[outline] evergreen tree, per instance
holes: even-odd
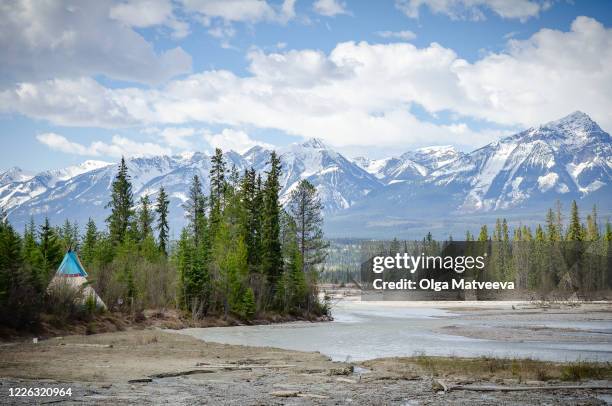
[[[45,286],[50,281],[61,262],[63,256],[62,247],[55,230],[50,224],[48,218],[45,218],[44,222],[40,229],[39,237],[40,245],[40,250],[42,259],[41,264],[41,270],[42,274],[45,279]]]
[[[297,241],[301,256],[303,268],[303,272],[311,271],[325,260],[328,244],[323,238],[323,230],[322,232],[323,218],[322,213],[323,207],[318,197],[316,188],[306,179],[300,181],[297,187],[291,194],[289,205],[290,214],[295,222],[297,231]]]
[[[280,208],[279,197],[280,187],[279,180],[281,168],[280,160],[274,151],[270,155],[269,168],[263,190],[262,236],[262,270],[267,277],[272,291],[272,297],[275,297],[275,292],[276,284],[282,272],[282,256],[280,238]]]
[[[152,236],[154,217],[152,212],[150,199],[148,195],[146,195],[141,197],[140,202],[140,207],[138,211],[137,221],[138,227],[138,241],[141,242],[147,238]]]
[[[485,242],[489,240],[487,226],[485,225],[483,225],[480,230],[480,231],[478,239],[479,242]]]
[[[546,226],[547,230],[546,231],[549,241],[560,241],[560,232],[557,227],[555,214],[552,209],[549,209],[546,216]]]
[[[105,208],[111,208],[111,213],[107,220],[111,241],[116,245],[123,242],[128,232],[129,228],[132,223],[134,214],[133,207],[134,206],[132,188],[125,159],[122,157],[117,174],[112,183],[111,199]]]
[[[160,252],[165,256],[168,256],[169,238],[169,225],[168,221],[169,211],[169,204],[170,202],[163,186],[162,185],[159,192],[155,209],[157,216],[158,244]]]
[[[244,207],[243,233],[247,250],[247,257],[249,272],[252,274],[258,272],[260,265],[260,232],[259,221],[261,213],[261,208],[259,204],[256,175],[255,171],[252,167],[250,170],[245,170],[241,183],[240,191],[242,203]]]
[[[200,243],[204,240],[206,217],[206,204],[205,197],[202,190],[202,185],[198,175],[194,175],[189,192],[189,198],[185,204],[186,216],[188,220],[188,226],[192,234],[196,246],[200,248]]]
[[[58,238],[64,251],[71,250],[75,251],[78,250],[78,244],[79,240],[78,231],[78,224],[75,222],[73,225],[67,218],[63,225],[57,230]]]
[[[45,288],[46,276],[43,269],[43,261],[41,252],[37,240],[35,224],[33,218],[31,218],[29,224],[25,227],[23,239],[23,256],[24,264],[29,268],[32,280],[33,283],[38,292],[43,292]]]
[[[567,232],[566,240],[571,241],[583,241],[584,239],[583,228],[580,219],[577,205],[575,200],[573,200],[571,208],[570,221]]]
[[[596,206],[593,206],[591,214],[587,216],[587,222],[586,239],[590,241],[596,241],[600,239],[599,226],[597,216],[597,211]]]
[[[216,147],[214,156],[211,159],[210,182],[210,230],[211,238],[213,241],[221,219],[221,214],[223,209],[227,183],[225,178],[226,172],[226,166],[223,155],[222,150]]]
[[[97,241],[98,243],[98,232],[97,227],[93,219],[89,218],[87,223],[84,237],[80,252],[80,257],[83,262],[86,266],[90,266],[93,264]]]

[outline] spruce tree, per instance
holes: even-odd
[[[600,239],[600,236],[598,220],[597,210],[596,206],[593,206],[592,211],[587,217],[587,227],[586,234],[587,240],[592,241],[596,241]]]
[[[192,234],[195,245],[199,247],[204,237],[205,230],[204,230],[206,218],[205,217],[206,214],[205,209],[206,204],[205,197],[202,190],[202,185],[198,175],[194,175],[190,186],[188,199],[184,206],[188,222],[188,226]]]
[[[485,242],[489,240],[487,226],[485,225],[483,225],[480,230],[479,236],[478,237],[478,241],[481,242]]]
[[[31,218],[29,224],[25,227],[23,239],[23,254],[24,264],[29,267],[33,283],[40,293],[45,289],[44,285],[46,278],[46,276],[43,271],[43,263],[42,256],[39,245],[37,241],[37,236],[35,224],[33,218]]]
[[[138,210],[137,220],[138,226],[138,241],[141,242],[145,240],[148,237],[152,236],[154,217],[152,212],[150,199],[148,195],[146,195],[141,197],[140,202],[140,206]]]
[[[244,209],[243,229],[243,233],[247,251],[247,258],[249,273],[255,273],[258,271],[260,262],[259,229],[258,225],[261,208],[258,206],[256,176],[255,170],[252,168],[249,170],[245,170],[244,175],[241,182],[240,191],[241,198]]]
[[[167,195],[163,186],[162,185],[159,192],[155,209],[157,216],[158,244],[160,252],[165,256],[168,256],[169,233],[169,225],[168,221],[169,211],[169,200]]]
[[[40,244],[40,250],[42,258],[41,268],[42,274],[45,279],[45,285],[49,282],[60,264],[63,257],[62,247],[55,230],[50,224],[49,219],[46,217],[43,224],[40,228],[39,238]]]
[[[214,240],[217,229],[218,229],[224,204],[224,198],[226,191],[227,184],[226,181],[226,166],[223,155],[222,150],[216,147],[214,156],[211,158],[210,181],[210,197],[209,201],[210,207],[210,229],[211,239]]]
[[[546,232],[549,241],[560,241],[560,232],[557,227],[555,215],[551,207],[548,211],[546,217]]]
[[[111,213],[106,220],[108,225],[110,237],[113,244],[117,245],[123,242],[133,221],[134,212],[132,207],[134,206],[132,188],[125,159],[122,157],[117,174],[112,183],[111,188],[111,200],[106,207],[111,209]]]
[[[576,201],[574,200],[571,207],[570,221],[567,232],[566,240],[571,241],[583,241],[584,239],[583,228],[580,219],[579,215],[578,208]]]
[[[90,266],[93,264],[95,255],[96,245],[98,241],[98,231],[95,222],[92,218],[89,218],[86,227],[85,235],[83,237],[83,242],[80,251],[80,257],[83,262],[86,266]]]
[[[280,238],[280,206],[279,199],[280,185],[279,180],[281,168],[280,160],[274,151],[270,155],[269,168],[263,190],[262,236],[262,270],[267,277],[272,291],[272,298],[275,294],[276,284],[282,272],[282,256]]]

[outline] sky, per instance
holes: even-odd
[[[137,0],[59,1],[9,0],[0,3],[0,169],[16,166],[33,171],[64,167],[90,159],[114,162],[122,156],[146,156],[211,150],[216,147],[243,151],[257,144],[274,149],[315,136],[350,157],[360,155],[378,159],[428,145],[453,145],[466,152],[523,129],[563,117],[577,109],[588,114],[608,132],[612,131],[612,3],[607,1],[515,0],[344,0]]]

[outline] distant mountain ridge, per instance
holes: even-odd
[[[278,149],[283,169],[281,200],[284,204],[300,179],[309,179],[316,187],[326,210],[326,232],[331,236],[354,237],[392,237],[396,235],[418,235],[423,230],[438,230],[442,234],[500,214],[527,222],[531,213],[559,199],[566,204],[574,198],[588,204],[597,203],[602,210],[609,212],[612,193],[612,144],[610,136],[584,113],[576,112],[563,118],[504,138],[469,153],[460,152],[450,146],[435,146],[409,151],[399,156],[376,160],[362,158],[348,159],[317,138]],[[20,228],[32,216],[39,223],[45,215],[58,224],[68,217],[84,224],[90,216],[101,223],[108,215],[105,205],[109,197],[111,183],[116,171],[116,164],[98,161],[87,161],[80,165],[63,169],[32,174],[17,168],[0,171],[0,205],[9,215],[10,220]],[[186,201],[189,184],[194,174],[199,174],[207,190],[210,158],[206,153],[196,152],[174,156],[161,156],[127,159],[135,196],[155,195],[162,185],[167,189],[171,202],[171,228],[176,237],[184,223],[182,204]],[[240,172],[251,167],[264,174],[271,151],[258,145],[241,154],[230,150],[224,153],[229,168],[235,166]]]

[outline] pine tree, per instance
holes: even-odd
[[[323,206],[318,197],[316,188],[306,179],[300,181],[297,187],[291,194],[289,205],[289,211],[295,222],[297,231],[297,241],[300,251],[303,267],[303,272],[307,272],[311,271],[325,260],[328,244],[323,238],[323,230],[322,232],[323,218],[322,214]]]
[[[80,257],[84,264],[88,267],[92,265],[94,261],[96,246],[99,237],[97,227],[93,219],[89,218],[87,223],[86,228],[85,234],[83,238],[83,243],[80,252]]]
[[[483,225],[480,230],[480,231],[478,239],[479,242],[485,242],[489,240],[487,226],[485,225]]]
[[[206,215],[205,210],[206,204],[205,197],[202,190],[202,185],[198,175],[194,175],[189,192],[189,198],[185,204],[186,216],[188,220],[188,226],[192,234],[196,246],[199,247],[204,238]]]
[[[612,222],[611,224],[609,220],[606,223],[604,238],[604,240],[608,242],[612,241]]]
[[[577,205],[575,200],[573,200],[571,208],[570,221],[567,232],[566,240],[571,241],[583,241],[584,239],[583,228],[580,219]]]
[[[262,270],[267,277],[272,291],[272,297],[275,297],[275,288],[282,271],[282,256],[280,238],[280,208],[279,197],[280,187],[279,180],[281,168],[280,160],[274,151],[270,155],[269,168],[263,190],[262,238]]]
[[[492,240],[496,242],[498,242],[502,240],[502,230],[501,219],[497,217],[496,222],[494,232]]]
[[[40,243],[40,250],[42,258],[41,268],[42,274],[45,279],[45,286],[49,282],[60,264],[63,257],[62,248],[55,230],[51,226],[48,218],[45,218],[44,222],[40,229],[39,239]]]
[[[122,157],[117,174],[112,183],[111,200],[105,208],[111,208],[111,214],[106,220],[108,225],[111,241],[116,245],[123,242],[133,221],[134,212],[132,207],[134,206],[132,188],[125,159]]]
[[[592,241],[598,241],[600,238],[597,210],[596,206],[593,206],[591,214],[587,216],[587,225],[586,236],[587,240]]]
[[[242,203],[244,208],[243,233],[247,250],[247,257],[249,272],[252,274],[258,272],[260,263],[260,235],[259,220],[261,209],[258,205],[258,193],[256,181],[256,175],[255,171],[252,167],[250,170],[245,170],[240,187],[240,192]]]
[[[546,226],[547,230],[546,231],[549,241],[560,241],[560,232],[557,227],[555,215],[552,209],[549,209],[547,213],[546,220]]]
[[[146,195],[141,197],[140,202],[140,207],[137,214],[137,219],[138,241],[140,242],[144,241],[147,237],[151,237],[153,228],[154,217],[152,212],[150,199],[148,195]]]
[[[210,230],[211,238],[213,241],[221,220],[221,215],[224,205],[224,200],[227,185],[225,177],[226,173],[226,167],[222,151],[222,150],[216,147],[214,156],[211,159],[210,182]]]
[[[43,271],[43,258],[37,240],[37,236],[35,224],[33,218],[31,218],[29,224],[25,227],[23,239],[23,255],[24,263],[30,270],[32,281],[39,293],[45,289],[44,283],[46,282],[46,275]]]
[[[70,249],[74,251],[78,250],[79,239],[78,226],[76,222],[73,225],[67,218],[63,225],[57,229],[58,238],[62,246],[62,250],[66,251]]]
[[[160,252],[165,256],[168,256],[169,238],[169,225],[168,221],[169,211],[169,200],[167,195],[163,186],[159,189],[159,192],[155,209],[157,216],[158,244]]]

